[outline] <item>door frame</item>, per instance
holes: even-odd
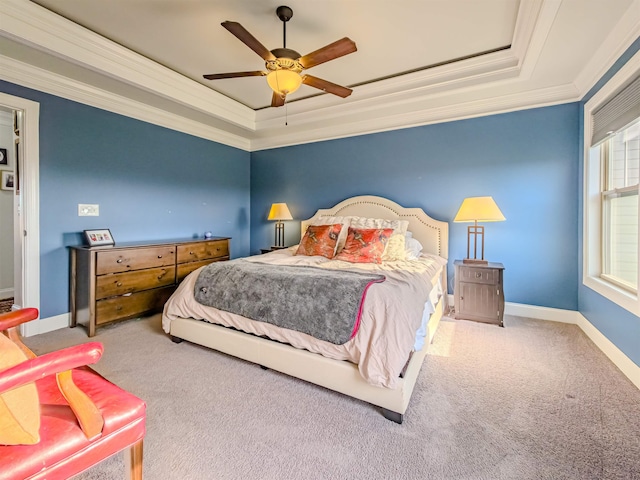
[[[17,294],[13,303],[21,307],[32,307],[40,309],[40,263],[39,196],[39,103],[0,92],[0,104],[14,110],[19,110],[23,112],[22,128],[20,133],[21,151],[22,155],[21,162],[20,178],[21,186],[17,209],[17,213],[20,220],[16,225],[21,225],[14,234],[15,242],[21,241],[22,245],[16,245],[15,251],[22,251],[21,268],[14,268],[14,289]],[[23,325],[22,334],[26,336],[37,334],[38,330],[37,322],[31,322]]]

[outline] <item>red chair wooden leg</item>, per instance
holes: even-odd
[[[127,478],[130,480],[142,480],[143,452],[143,441],[142,439],[124,451],[125,459],[125,468],[128,474]]]

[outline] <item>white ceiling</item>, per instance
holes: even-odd
[[[286,107],[270,108],[271,92],[262,76],[209,81],[202,78],[203,74],[265,69],[263,60],[219,24],[225,20],[237,21],[269,49],[283,47],[282,23],[274,13],[282,0],[2,0],[0,10],[0,78],[249,150],[406,127],[505,111],[578,100],[638,36],[640,21],[640,0],[413,0],[398,2],[375,0],[286,0],[295,13],[287,25],[287,46],[303,55],[348,35],[357,45],[357,52],[312,68],[308,73],[355,90],[346,100],[305,85],[287,99]]]

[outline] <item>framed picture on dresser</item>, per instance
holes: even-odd
[[[87,242],[89,246],[93,246],[114,245],[115,241],[109,229],[98,229],[96,230],[84,230],[84,234]]]

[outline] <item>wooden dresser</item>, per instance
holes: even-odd
[[[229,237],[214,237],[207,239],[194,239],[158,242],[136,242],[97,247],[79,246],[71,247],[71,280],[70,291],[71,327],[81,324],[87,328],[89,337],[94,336],[98,326],[161,310],[179,282],[195,269],[210,263],[229,259]]]
[[[455,284],[454,291],[455,311],[454,318],[459,319],[464,319],[496,324],[503,326],[503,319],[505,302],[503,288],[503,273],[504,267],[501,263],[473,264],[466,264],[457,259],[454,263],[455,269]]]

